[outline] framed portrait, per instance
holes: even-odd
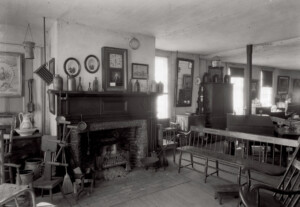
[[[19,53],[9,52],[0,52],[0,97],[21,97],[22,95],[23,81],[22,76],[23,78],[23,54]]]
[[[75,77],[80,73],[81,67],[81,66],[78,60],[72,57],[70,58],[68,58],[64,63],[64,70],[67,75]]]
[[[183,89],[191,89],[192,87],[192,79],[191,75],[184,74],[183,77],[183,84],[182,82]]]
[[[277,94],[288,94],[289,90],[289,76],[278,76],[277,87]]]
[[[148,79],[148,67],[150,67],[146,64],[132,63],[132,78],[135,79]]]
[[[293,79],[293,91],[300,91],[300,79]]]
[[[94,55],[90,55],[88,56],[87,56],[84,62],[85,67],[88,72],[91,73],[95,73],[99,70],[100,64],[99,59]]]
[[[213,81],[214,78],[216,78],[217,82],[223,82],[223,67],[215,67],[209,66],[208,70],[209,78],[210,82]]]
[[[55,72],[55,58],[52,58],[49,62],[49,70],[54,76]]]
[[[259,98],[259,80],[253,79],[251,81],[251,100],[253,100],[257,98]]]
[[[106,91],[122,91],[127,89],[127,79],[128,57],[128,53],[127,49],[116,48],[108,47],[103,47],[102,50],[102,60],[103,70],[102,79],[103,89]]]

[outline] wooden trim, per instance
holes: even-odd
[[[4,170],[4,146],[3,133],[0,129],[0,184],[3,184],[5,180],[4,175],[5,177]]]
[[[274,144],[282,145],[292,147],[298,147],[299,143],[298,140],[294,140],[281,138],[267,136],[251,134],[239,132],[235,132],[222,130],[217,129],[205,128],[203,130],[204,133],[208,133],[217,135],[235,138],[248,140],[252,141],[256,141]]]

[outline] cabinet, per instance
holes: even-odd
[[[199,93],[198,102],[197,114],[201,114],[205,116],[205,126],[208,127],[220,129],[226,129],[226,118],[227,114],[233,112],[233,88],[232,84],[228,83],[204,83],[200,85]]]
[[[12,156],[11,158],[13,163],[23,164],[26,159],[29,158],[41,157],[41,138],[43,136],[39,133],[35,133],[34,135],[24,136],[13,136],[12,145]]]
[[[203,125],[204,127],[205,121],[205,116],[203,115],[190,115],[184,114],[182,115],[176,115],[176,123],[178,123],[180,127],[180,130],[185,131],[189,131],[191,126],[195,125],[193,126]]]

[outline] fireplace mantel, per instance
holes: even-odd
[[[156,143],[156,131],[155,133],[156,125],[156,99],[158,95],[157,93],[141,93],[119,92],[78,92],[62,91],[48,90],[49,94],[56,97],[56,104],[57,108],[56,113],[57,116],[63,116],[73,124],[77,124],[81,119],[88,124],[96,122],[110,122],[115,121],[138,120],[142,119],[147,121],[148,142],[150,151],[154,150]]]

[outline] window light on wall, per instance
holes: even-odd
[[[164,86],[164,90],[162,95],[159,95],[157,99],[157,118],[161,119],[168,118],[169,118],[169,112],[168,93],[168,58],[164,57],[155,57],[155,80],[158,84],[158,82],[162,82]]]

